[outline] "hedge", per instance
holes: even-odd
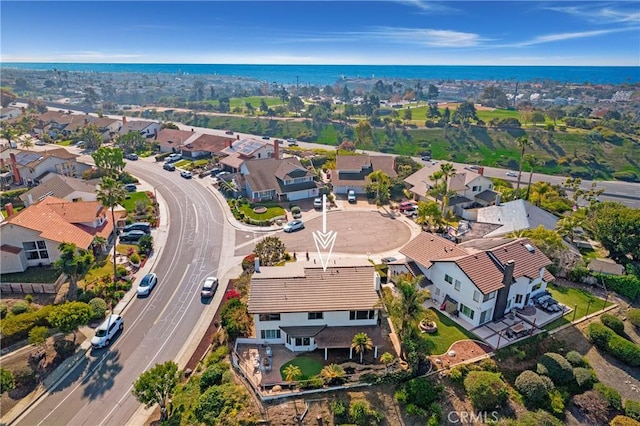
[[[534,407],[540,407],[544,405],[548,399],[548,391],[541,376],[530,370],[525,370],[515,379],[515,388],[521,393],[528,404]]]
[[[589,337],[592,341],[599,349],[603,350],[628,365],[634,367],[640,366],[640,346],[637,345],[617,335],[609,328],[602,324],[596,323],[591,323],[588,328],[588,333]]]
[[[620,335],[624,335],[624,323],[618,318],[610,314],[606,313],[601,315],[600,319],[603,324],[613,330],[616,334]]]
[[[4,319],[0,322],[0,337],[2,342],[2,346],[5,347],[27,338],[30,330],[36,326],[50,326],[47,319],[48,315],[53,311],[54,306],[48,305],[36,311],[23,313]]]
[[[617,415],[611,420],[610,425],[611,426],[640,426],[640,422],[629,417],[621,415]]]
[[[610,406],[616,410],[622,410],[622,401],[619,392],[615,389],[607,386],[602,383],[596,383],[593,389],[605,397],[609,403]]]
[[[538,361],[537,368],[537,373],[545,375],[552,379],[555,385],[570,384],[573,380],[573,370],[571,364],[562,355],[552,352],[548,352],[541,356]]]
[[[640,327],[640,308],[631,308],[627,313],[627,317],[632,324],[637,327]]]
[[[640,402],[631,400],[627,400],[625,404],[625,415],[638,421],[640,421]]]
[[[599,282],[604,282],[608,290],[614,291],[628,298],[633,301],[640,297],[640,278],[634,275],[622,275],[620,276],[595,273],[593,275],[597,278]]]

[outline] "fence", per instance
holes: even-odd
[[[0,294],[56,294],[62,284],[66,281],[67,277],[65,274],[61,274],[54,283],[0,283]]]

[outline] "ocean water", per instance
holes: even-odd
[[[260,65],[238,64],[130,64],[108,63],[1,63],[0,67],[40,70],[53,70],[93,72],[106,72],[183,74],[221,75],[246,77],[270,83],[287,84],[309,84],[320,85],[333,84],[342,79],[365,78],[383,78],[441,80],[489,80],[529,82],[547,80],[576,83],[617,84],[631,82],[640,82],[640,67],[566,66],[450,66],[446,65],[430,66],[382,65]]]

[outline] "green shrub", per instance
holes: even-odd
[[[633,301],[640,297],[640,277],[631,274],[618,276],[614,275],[595,273],[593,274],[598,280],[598,282],[603,282],[609,290],[615,291]]]
[[[622,410],[622,404],[621,397],[619,393],[616,389],[609,387],[599,382],[594,385],[594,390],[601,394],[609,403],[612,408],[616,410]]]
[[[640,422],[629,417],[621,415],[617,415],[611,420],[610,425],[611,426],[640,426]]]
[[[301,379],[298,383],[299,387],[302,389],[316,389],[321,388],[324,386],[324,382],[322,378],[320,377],[310,377],[312,378],[307,378]]]
[[[216,364],[225,359],[229,352],[228,347],[223,345],[218,347],[212,352],[207,356],[205,363],[208,367],[209,366]]]
[[[547,352],[538,359],[537,369],[537,373],[545,375],[552,379],[553,383],[557,385],[570,384],[573,380],[573,373],[571,364],[562,355],[551,352]]]
[[[92,310],[93,314],[93,319],[99,319],[104,318],[107,309],[107,305],[104,299],[98,297],[91,299],[88,303]]]
[[[640,346],[637,345],[619,336],[614,334],[609,341],[606,351],[616,358],[628,365],[634,367],[640,366]]]
[[[640,421],[640,403],[639,401],[627,400],[624,407],[625,411],[625,415],[638,421]]]
[[[613,330],[616,334],[620,335],[624,335],[624,323],[620,319],[613,315],[605,313],[600,316],[600,319],[603,324]]]
[[[27,302],[23,301],[18,301],[11,308],[13,315],[18,315],[27,312],[29,309],[29,305]]]
[[[502,405],[506,402],[508,394],[506,386],[501,377],[498,373],[494,373],[482,371],[473,371],[468,374],[464,381],[465,388],[475,408],[481,410],[490,410]]]
[[[139,264],[141,259],[140,260],[140,256],[136,253],[134,253],[130,256],[129,257],[129,261],[134,264]]]
[[[25,301],[29,304],[31,304],[33,301],[33,295],[29,294],[28,293],[25,297]]]
[[[580,367],[575,367],[573,370],[573,375],[575,381],[581,390],[586,390],[591,388],[597,379],[595,375],[592,370],[586,368]]]
[[[5,392],[9,392],[15,388],[15,380],[13,374],[8,370],[0,367],[0,395]]]
[[[0,319],[4,319],[6,317],[8,310],[7,305],[5,304],[0,304]]]
[[[515,379],[515,387],[523,396],[527,404],[532,407],[543,407],[548,400],[548,391],[547,386],[540,375],[530,370],[525,370]]]
[[[594,323],[589,324],[587,331],[588,336],[595,346],[601,349],[606,350],[609,341],[615,334],[614,332],[603,324],[594,322]]]
[[[457,366],[450,369],[448,374],[450,379],[455,383],[460,384],[462,384],[464,379],[464,375],[461,369]]]
[[[216,386],[222,384],[223,375],[225,370],[227,370],[227,366],[215,364],[206,369],[202,375],[200,379],[200,392],[203,393],[211,386]]]
[[[500,422],[500,425],[509,426],[563,426],[563,423],[549,413],[543,410],[538,410],[534,412],[530,411],[526,411],[520,415],[519,415],[517,419],[507,419]]]
[[[0,325],[0,334],[2,342],[2,346],[7,346],[27,338],[30,330],[36,326],[50,326],[47,318],[54,308],[51,304],[36,311],[27,312],[4,319]]]
[[[557,389],[549,392],[550,402],[550,406],[552,414],[560,418],[564,417],[565,403],[564,399],[561,393]]]
[[[627,317],[632,324],[636,327],[640,327],[640,308],[630,308],[627,313]]]
[[[431,404],[438,401],[442,395],[444,388],[442,385],[437,385],[429,379],[423,377],[413,379],[405,383],[403,387],[400,390],[396,392],[395,397],[398,402],[403,405],[407,405],[407,411],[409,411],[409,405],[412,405],[422,410],[424,415],[426,416]]]
[[[586,363],[584,359],[580,353],[576,351],[569,351],[565,356],[566,359],[575,367],[582,367],[586,365]]]
[[[343,423],[346,419],[346,414],[347,410],[345,405],[343,401],[339,400],[335,400],[330,403],[330,407],[336,421],[336,424]]]

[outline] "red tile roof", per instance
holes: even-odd
[[[426,232],[422,232],[402,248],[399,252],[412,260],[422,265],[426,268],[429,268],[435,260],[460,257],[469,254],[454,243],[444,238],[434,234]]]

